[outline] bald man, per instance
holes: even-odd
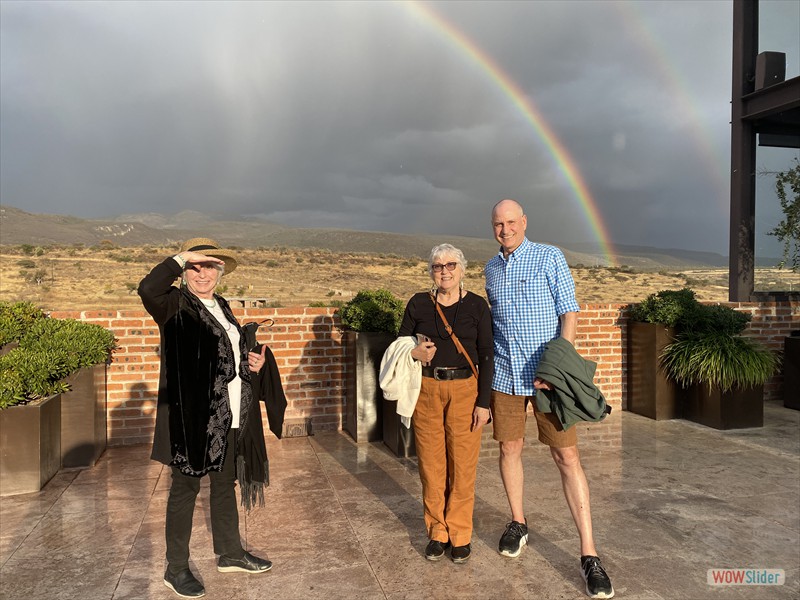
[[[599,560],[593,538],[588,483],[580,462],[575,427],[564,430],[555,414],[536,411],[534,397],[537,389],[549,389],[549,384],[535,376],[539,360],[547,343],[560,335],[574,346],[579,308],[575,296],[575,286],[563,253],[556,247],[530,242],[526,236],[527,218],[521,205],[512,199],[497,202],[492,211],[493,234],[501,246],[500,252],[487,263],[485,270],[487,296],[491,306],[494,337],[495,365],[490,406],[494,422],[493,436],[500,446],[499,465],[512,516],[499,542],[499,552],[506,557],[518,557],[529,536],[523,505],[523,471],[522,454],[528,403],[533,405],[540,441],[548,446],[560,473],[567,503],[579,533],[581,549],[581,572],[586,583],[586,593],[593,598],[611,598],[614,594],[610,580]]]

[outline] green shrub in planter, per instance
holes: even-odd
[[[72,372],[67,354],[60,350],[35,350],[19,347],[0,357],[0,409],[67,391],[69,386],[61,380]]]
[[[649,295],[641,302],[632,306],[629,317],[635,321],[660,324],[669,327],[675,327],[686,320],[688,314],[694,311],[699,304],[696,299],[694,291],[687,288],[679,290],[663,290]]]
[[[12,342],[18,341],[22,336],[31,326],[35,321],[47,318],[43,311],[32,303],[28,302],[8,303],[10,302],[0,302],[0,347]]]
[[[679,332],[702,331],[721,333],[728,335],[738,335],[744,330],[751,319],[749,314],[736,311],[729,307],[718,305],[704,305],[698,302],[693,290],[686,288],[679,290],[663,290],[648,296],[641,302],[632,306],[630,313],[631,320],[658,324],[674,328]]]
[[[404,303],[390,292],[384,289],[359,291],[353,299],[343,304],[339,311],[343,326],[347,329],[344,336],[345,343],[346,401],[343,429],[349,433],[356,442],[371,442],[381,440],[383,435],[383,395],[378,383],[381,358],[398,333],[404,311]]]
[[[686,288],[679,290],[664,290],[648,295],[644,300],[630,307],[626,349],[627,363],[627,410],[657,420],[680,418],[682,414],[682,400],[678,386],[661,365],[660,358],[664,348],[674,340],[678,324],[688,319],[687,315],[699,305],[692,290]]]
[[[96,324],[92,324],[70,319],[59,320],[49,318],[35,321],[19,341],[20,347],[35,351],[45,352],[49,350],[53,350],[65,353],[71,373],[88,366],[106,362],[115,346],[113,333]]]
[[[69,391],[69,386],[63,379],[85,367],[106,362],[115,346],[114,334],[100,326],[70,319],[60,320],[37,315],[30,305],[19,304],[5,307],[0,319],[6,324],[4,331],[15,331],[16,323],[25,322],[25,329],[14,335],[19,345],[0,358],[0,409],[59,393]]]
[[[751,319],[750,314],[737,311],[729,307],[720,305],[703,305],[698,303],[687,309],[679,321],[677,326],[680,332],[687,333],[692,332],[736,336],[744,331]]]
[[[679,332],[674,342],[665,347],[661,357],[662,363],[668,374],[683,387],[702,383],[725,392],[735,389],[747,389],[762,385],[773,376],[780,363],[778,356],[754,340],[741,335],[751,318],[748,314],[738,312],[727,306],[697,304],[679,322]]]
[[[629,409],[652,418],[659,408],[671,418],[677,415],[717,428],[761,426],[763,419],[763,402],[757,390],[773,376],[780,361],[777,356],[751,338],[742,335],[751,317],[728,306],[700,304],[692,290],[685,288],[677,291],[665,290],[651,295],[630,310],[631,320],[655,324],[668,328],[667,335],[645,344],[633,334],[642,336],[647,332],[632,327],[629,342]],[[656,383],[645,387],[645,375],[653,376],[652,356],[639,356],[654,345],[659,366]],[[685,389],[678,396],[675,383]],[[748,398],[747,403],[738,401],[739,396]],[[649,368],[641,366],[650,359]]]
[[[343,305],[339,312],[343,326],[354,331],[363,332],[383,332],[397,334],[402,320],[404,305],[402,301],[393,295],[390,291],[383,289],[376,290],[361,290],[354,298]]]

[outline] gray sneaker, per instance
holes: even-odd
[[[522,523],[512,520],[506,527],[505,533],[501,536],[499,544],[499,551],[501,555],[514,558],[520,555],[523,546],[527,544],[528,534],[527,521]]]

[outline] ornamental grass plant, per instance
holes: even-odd
[[[660,357],[661,363],[669,377],[685,388],[697,384],[705,384],[712,388],[717,388],[724,393],[736,389],[746,389],[762,385],[774,375],[780,364],[778,355],[754,340],[742,335],[751,319],[749,314],[736,311],[731,307],[720,305],[703,305],[695,301],[685,305],[675,323],[677,333],[674,341],[665,347]]]
[[[779,364],[777,356],[772,352],[751,339],[742,336],[712,331],[679,333],[677,340],[666,347],[662,355],[662,363],[671,378],[684,388],[694,384],[706,383],[709,387],[716,387],[724,393],[734,389],[745,389],[762,385],[774,375]]]

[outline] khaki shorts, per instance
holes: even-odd
[[[539,441],[551,447],[563,448],[577,445],[577,432],[575,427],[563,431],[560,421],[555,414],[538,412],[535,407],[535,398],[531,396],[525,396],[509,395],[492,389],[491,396],[491,407],[493,423],[493,438],[498,441],[505,442],[524,439],[527,416],[527,404],[531,403],[537,423]]]

